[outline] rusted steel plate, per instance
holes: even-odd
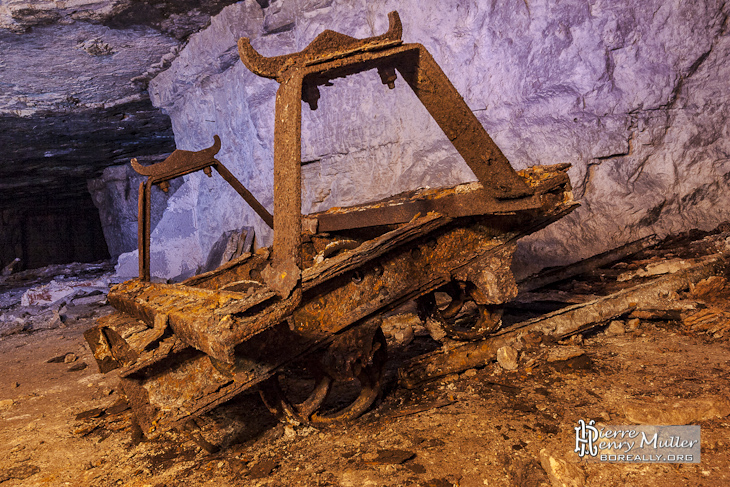
[[[539,196],[514,200],[496,200],[485,193],[481,184],[476,181],[447,189],[423,189],[410,192],[376,202],[345,209],[333,208],[323,212],[307,215],[318,220],[318,232],[325,232],[403,223],[410,221],[415,215],[435,212],[451,218],[519,211],[527,209],[539,208],[541,204]]]
[[[561,165],[532,167],[518,172],[536,194],[532,197],[514,200],[501,200],[495,199],[486,194],[481,183],[475,182],[458,185],[452,188],[422,189],[407,192],[375,202],[346,208],[335,207],[325,211],[307,215],[317,220],[317,231],[324,232],[396,224],[408,222],[418,213],[423,214],[433,211],[451,218],[455,218],[478,215],[497,214],[540,208],[542,204],[539,195],[550,191],[562,185],[569,184],[569,179],[565,171],[571,165],[562,163]]]
[[[430,213],[414,219],[410,222],[365,243],[356,249],[331,257],[320,264],[316,264],[303,272],[302,285],[305,291],[317,286],[331,279],[354,269],[386,253],[399,246],[409,243],[449,223],[451,219],[437,213]]]
[[[103,317],[97,320],[97,325],[91,328],[84,333],[85,338],[89,344],[101,372],[105,373],[116,368],[134,363],[142,352],[149,346],[161,338],[166,328],[166,322],[158,321],[158,327],[149,327],[146,323],[124,314],[115,313]]]
[[[278,368],[312,349],[313,342],[301,339],[291,332],[285,322],[248,339],[247,346],[236,354],[234,363],[223,363],[190,347],[181,348],[177,344],[162,351],[151,351],[141,358],[142,363],[120,370],[124,392],[129,398],[138,421],[148,435],[179,425],[190,418],[204,413],[272,376]]]

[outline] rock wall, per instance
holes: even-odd
[[[237,59],[236,40],[250,36],[254,47],[267,56],[299,51],[326,28],[361,38],[385,32],[389,10],[398,10],[404,24],[404,41],[424,43],[515,168],[569,161],[576,198],[584,205],[571,215],[522,243],[520,258],[526,268],[572,261],[651,233],[664,234],[694,227],[708,229],[728,218],[730,167],[728,132],[730,63],[727,18],[730,7],[721,1],[535,0],[450,0],[441,2],[340,0],[279,0],[269,3],[249,0],[224,8],[207,29],[193,36],[169,68],[150,82],[152,102],[170,115],[178,148],[198,150],[211,144],[215,133],[224,141],[219,158],[271,210],[275,81],[255,77]],[[449,185],[475,178],[401,79],[392,91],[383,86],[374,71],[335,81],[332,88],[323,88],[318,111],[303,110],[304,212],[371,200],[416,187]],[[272,235],[217,175],[211,180],[198,173],[187,177],[153,233],[153,273],[167,278],[198,268],[222,232],[248,224],[256,228],[258,245],[268,244]],[[119,272],[136,268],[134,254],[120,257]]]
[[[139,184],[147,179],[144,176],[137,174],[128,163],[124,165],[107,167],[99,178],[91,179],[87,181],[88,190],[95,205],[98,210],[104,236],[112,259],[116,259],[123,253],[135,251],[138,245],[137,239],[138,219],[138,204]],[[154,186],[152,190],[151,205],[151,224],[153,229],[160,220],[167,205],[167,201],[182,183],[181,179],[176,179],[170,182],[170,187],[167,193]],[[161,162],[158,158],[150,162]]]

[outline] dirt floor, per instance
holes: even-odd
[[[728,323],[727,287],[707,301],[705,310],[688,320],[621,319],[561,343],[544,336],[526,342],[519,353],[517,370],[509,371],[495,362],[440,378],[409,391],[397,384],[397,369],[410,357],[439,347],[420,327],[413,341],[391,339],[383,400],[356,422],[317,428],[304,424],[282,424],[268,412],[255,392],[245,394],[198,419],[199,433],[221,450],[209,454],[184,433],[173,430],[153,440],[141,439],[132,428],[131,413],[117,391],[117,371],[102,376],[82,336],[98,316],[113,312],[111,306],[99,304],[82,309],[67,308],[65,323],[53,329],[26,329],[0,338],[0,486],[318,486],[620,486],[730,486],[730,398],[730,333],[717,322]],[[595,420],[598,425],[659,424],[693,424],[701,426],[701,463],[615,464],[581,460],[575,452],[575,428],[580,420]],[[623,272],[639,266],[625,263],[613,267]],[[591,287],[575,280],[574,287]]]
[[[701,419],[714,409],[719,417],[728,414],[726,395],[730,378],[730,349],[727,340],[700,336],[668,323],[642,323],[636,330],[610,337],[601,331],[583,341],[584,354],[564,361],[541,362],[506,373],[495,363],[444,378],[412,391],[396,387],[394,370],[405,351],[391,350],[389,385],[382,403],[355,423],[322,428],[278,423],[261,404],[257,394],[243,395],[238,401],[224,405],[200,420],[203,436],[224,448],[210,455],[178,433],[169,433],[154,441],[134,442],[129,410],[117,404],[115,373],[100,375],[81,333],[93,323],[89,318],[67,323],[65,328],[4,337],[0,343],[0,484],[4,486],[170,486],[177,485],[356,486],[415,485],[419,486],[552,485],[541,463],[541,451],[580,467],[568,480],[585,480],[585,485],[667,486],[672,485],[730,485],[730,418]],[[574,450],[577,420],[595,419],[599,424],[627,424],[626,407],[664,410],[679,402],[702,428],[702,460],[700,464],[626,464],[580,463]],[[70,363],[48,361],[70,353],[79,357]],[[414,347],[431,339],[417,336]],[[536,349],[570,347],[540,344]]]

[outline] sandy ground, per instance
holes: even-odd
[[[587,485],[662,486],[687,485],[730,486],[730,421],[727,394],[730,377],[730,349],[727,338],[714,338],[691,331],[676,323],[642,321],[637,329],[609,337],[602,330],[584,339],[580,356],[552,363],[540,358],[547,352],[572,346],[537,342],[523,351],[520,368],[509,373],[495,363],[437,380],[411,391],[397,387],[394,372],[404,357],[435,345],[426,336],[419,337],[405,349],[391,348],[386,391],[382,403],[354,423],[321,428],[280,423],[265,410],[256,393],[246,394],[199,419],[202,435],[223,448],[210,455],[181,434],[172,431],[153,441],[134,441],[128,408],[118,402],[115,372],[101,376],[81,334],[94,323],[92,317],[66,321],[63,328],[10,335],[0,339],[0,485],[5,486],[323,486],[514,486]],[[575,452],[575,427],[579,419],[613,425],[630,424],[626,411],[669,412],[678,409],[702,429],[702,456],[700,464],[611,464],[581,461]],[[111,312],[108,306],[96,310],[96,314]],[[538,359],[529,368],[524,365],[531,357]]]

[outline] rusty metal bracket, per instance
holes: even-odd
[[[211,147],[198,151],[176,150],[162,162],[148,166],[141,166],[135,157],[130,161],[134,170],[141,175],[148,176],[146,182],[140,183],[138,202],[138,238],[139,260],[139,279],[149,281],[151,277],[150,264],[151,206],[151,187],[156,184],[166,193],[169,188],[169,180],[202,170],[211,178],[213,168],[233,187],[264,221],[269,227],[273,229],[273,217],[266,209],[221,162],[214,158],[221,148],[221,141],[218,135],[214,135],[214,143]]]
[[[433,58],[421,44],[403,44],[401,23],[398,12],[389,12],[389,29],[384,35],[359,40],[327,29],[302,51],[287,55],[267,58],[259,54],[252,46],[248,38],[239,38],[238,47],[241,60],[251,71],[261,76],[277,80],[280,84],[276,99],[274,157],[274,213],[275,217],[272,276],[295,276],[301,268],[300,250],[302,225],[301,204],[301,100],[307,102],[312,109],[317,109],[318,87],[331,85],[330,80],[372,69],[377,69],[383,83],[392,88],[398,71],[441,128],[474,173],[484,189],[485,197],[493,200],[526,198],[534,192],[515,171]],[[292,284],[273,283],[284,295]]]

